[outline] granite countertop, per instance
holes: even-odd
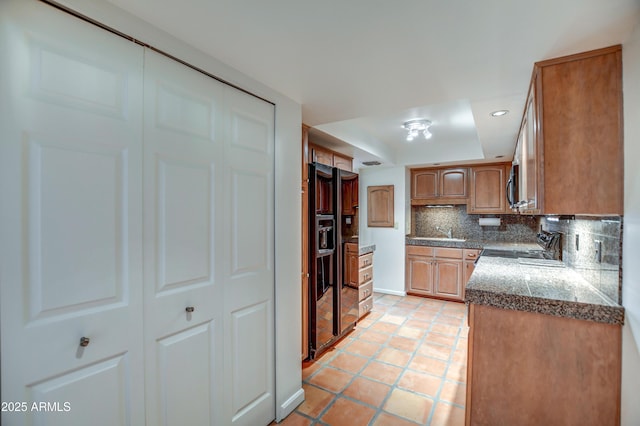
[[[374,252],[376,247],[375,244],[360,244],[359,240],[360,239],[356,236],[345,239],[343,242],[345,243],[349,243],[358,244],[359,250],[359,254],[360,256]]]
[[[541,246],[540,246],[534,242],[530,243],[495,242],[472,240],[457,241],[454,239],[450,240],[443,238],[431,239],[433,238],[418,237],[407,235],[404,242],[408,245],[443,247],[470,249],[497,248],[508,250],[542,250]]]
[[[518,259],[495,257],[480,257],[473,273],[466,287],[465,302],[486,305],[500,308],[546,314],[570,318],[620,325],[624,324],[624,308],[600,293],[578,274],[558,261],[546,261],[547,267],[544,261],[528,259]]]
[[[359,255],[363,255],[374,252],[376,247],[375,244],[370,244],[368,245],[359,245]]]

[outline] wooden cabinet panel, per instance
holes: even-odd
[[[439,168],[435,169],[411,169],[411,204],[416,205],[441,204],[466,204],[468,196],[468,168],[452,168],[446,169]]]
[[[442,259],[436,259],[435,280],[435,295],[441,296],[447,298],[460,299],[462,295],[463,273],[463,262],[454,260]]]
[[[408,293],[460,301],[464,301],[464,286],[466,285],[465,264],[464,256],[467,255],[474,260],[478,250],[466,250],[455,248],[420,246],[406,245],[406,267],[405,286]]]
[[[535,214],[623,215],[623,185],[624,177],[622,112],[622,52],[620,45],[535,63],[526,108],[518,138],[518,147],[516,151],[520,153],[520,190],[521,212]]]
[[[620,425],[620,393],[622,338],[622,326],[534,313],[503,309],[482,305],[470,304],[469,309],[469,332],[466,409],[466,425],[510,425],[533,426],[545,424],[570,425]]]
[[[344,278],[349,286],[358,288],[359,300],[359,318],[369,313],[373,306],[373,253],[368,253],[363,255],[359,255],[359,248],[357,244],[353,243],[345,243],[345,258]]]
[[[367,187],[367,222],[369,227],[394,227],[394,185],[384,185],[382,186],[371,186]]]
[[[312,162],[315,162],[334,167],[333,158],[333,154],[329,151],[313,146],[311,149],[312,153],[312,158],[313,158]]]
[[[438,170],[412,170],[411,174],[412,178],[411,182],[412,188],[412,199],[420,200],[425,199],[432,199],[437,197],[438,193]]]
[[[479,256],[481,250],[468,249],[464,249],[463,252],[464,266],[462,291],[461,296],[464,301],[465,293],[465,289],[468,282],[475,268],[475,262]]]
[[[372,310],[373,306],[373,296],[369,296],[368,298],[364,300],[359,303],[359,318],[361,318]]]
[[[358,283],[359,275],[358,277],[359,270],[358,261],[359,263],[358,249],[358,245],[354,243],[345,243],[345,250],[344,273],[343,279],[347,284],[353,287],[358,287]]]
[[[433,257],[417,254],[407,254],[406,265],[406,284],[408,292],[427,295],[433,295],[434,262]]]
[[[435,247],[433,250],[435,258],[441,258],[462,259],[463,257],[463,250],[458,248]]]
[[[440,171],[439,180],[440,187],[439,192],[439,197],[450,198],[467,198],[467,168],[462,168],[460,169],[446,169]]]
[[[373,278],[373,268],[374,267],[370,266],[366,268],[364,268],[359,270],[359,278],[358,282],[361,284],[366,283],[372,280]]]
[[[372,265],[373,255],[374,254],[370,253],[360,256],[359,255],[359,259],[358,268],[360,269],[368,267]]]
[[[372,296],[373,292],[373,283],[374,282],[370,281],[368,283],[360,286],[359,289],[359,301],[362,301],[371,296]]]
[[[502,163],[500,164],[472,167],[470,174],[470,195],[467,212],[474,214],[495,213],[493,214],[507,213],[506,196],[506,188],[507,178],[510,167],[510,163]]]
[[[327,148],[310,143],[308,143],[307,154],[306,158],[309,163],[315,162],[348,171],[352,171],[352,158],[346,155],[338,153]],[[307,136],[308,134],[308,128],[307,130]]]
[[[333,166],[343,170],[350,171],[352,171],[352,160],[351,158],[334,153],[333,156]]]

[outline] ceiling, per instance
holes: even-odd
[[[420,165],[457,162],[484,162],[511,159],[534,62],[625,42],[640,19],[640,0],[402,0],[398,1],[376,0],[105,0],[129,12],[302,104],[303,123],[312,126],[311,137],[324,145],[354,157],[354,166],[359,169],[362,161],[376,159],[384,165]],[[425,118],[432,121],[432,139],[407,142],[402,123],[413,118]],[[498,118],[489,116],[491,111],[508,108],[509,114]]]

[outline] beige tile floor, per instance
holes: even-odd
[[[314,425],[349,426],[464,425],[464,415],[468,326],[465,304],[410,296],[402,297],[389,295],[375,294],[374,308],[370,314],[357,323],[356,329],[333,348],[314,361],[303,363],[303,384],[306,400],[280,424],[287,426],[307,426]]]

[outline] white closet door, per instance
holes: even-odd
[[[145,50],[145,77],[144,187],[145,339],[147,415],[148,425],[223,425],[223,335],[222,331],[224,294],[222,269],[223,253],[223,162],[224,85],[202,74],[150,50]]]
[[[143,386],[141,220],[142,48],[37,1],[3,1],[0,5],[0,177],[0,266],[2,402],[26,402],[26,412],[2,412],[2,425],[141,425],[145,423]],[[80,346],[82,336],[90,339],[87,346]]]
[[[254,426],[268,424],[275,416],[274,355],[274,129],[274,109],[272,105],[229,87],[226,94],[229,116],[227,124],[228,136],[225,140],[225,189],[224,206],[225,228],[223,256],[225,260],[224,266],[225,298],[224,306],[225,320],[225,372],[227,424]]]

